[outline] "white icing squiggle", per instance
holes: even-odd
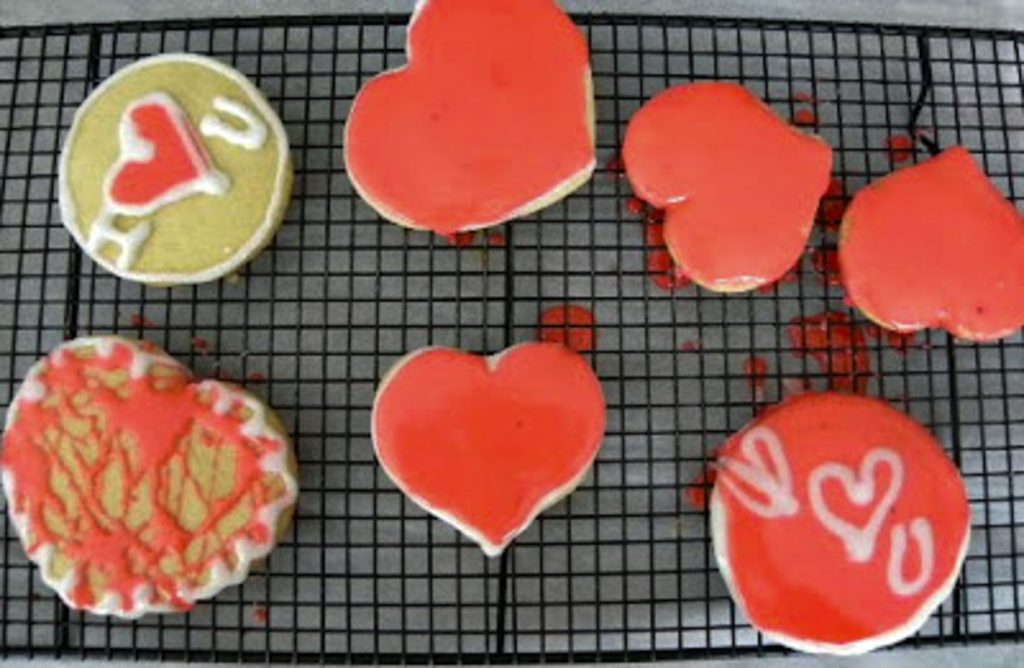
[[[888,448],[875,448],[868,452],[861,461],[858,472],[854,472],[850,467],[834,462],[822,464],[813,470],[808,479],[808,493],[813,513],[824,528],[841,539],[851,562],[868,562],[874,554],[877,537],[890,510],[899,496],[903,482],[903,469],[902,460],[896,452]],[[875,506],[867,523],[863,527],[858,527],[837,516],[828,506],[823,493],[823,484],[830,479],[836,479],[841,484],[846,495],[855,505],[863,507],[875,502]],[[884,463],[891,471],[889,486],[876,502],[875,470]]]
[[[750,429],[744,436],[738,448],[744,459],[721,455],[716,459],[721,480],[735,497],[750,511],[764,518],[775,518],[795,515],[799,510],[799,503],[793,494],[792,473],[778,434],[766,427],[761,426]],[[738,481],[758,491],[767,501],[753,497]],[[762,455],[758,444],[763,444],[763,449],[768,454],[772,466],[770,471]]]
[[[257,150],[263,147],[266,141],[268,133],[267,127],[249,108],[238,102],[222,96],[216,96],[212,102],[215,109],[241,120],[245,125],[244,130],[234,127],[212,113],[203,117],[200,126],[200,131],[204,136],[219,138],[247,150]]]
[[[892,527],[891,534],[890,554],[887,565],[887,584],[896,595],[908,597],[919,593],[930,580],[934,569],[934,541],[931,523],[926,518],[918,517],[910,522],[910,533],[917,545],[920,557],[920,566],[917,576],[908,581],[903,576],[903,566],[907,548],[906,527],[901,523]]]

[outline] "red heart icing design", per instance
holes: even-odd
[[[649,101],[631,120],[622,151],[628,177],[636,194],[655,207],[667,209],[664,230],[665,243],[682,272],[704,287],[725,292],[747,290],[779,280],[800,258],[810,234],[819,200],[828,188],[832,149],[824,142],[795,129],[776,116],[769,107],[737,83],[709,82],[672,87]]]
[[[109,172],[107,189],[108,203],[115,211],[131,215],[144,215],[198,191],[208,191],[207,183],[213,173],[212,163],[195,131],[184,112],[166,95],[158,93],[146,97],[131,105],[123,114],[121,130],[121,159]]]
[[[589,468],[601,444],[606,420],[605,403],[599,381],[583,357],[558,344],[533,343],[516,346],[488,359],[448,348],[429,348],[412,353],[395,365],[378,390],[372,418],[374,443],[381,465],[398,486],[422,508],[457,527],[494,557],[544,509],[571,491]]]
[[[553,0],[518,0],[514,2],[481,2],[477,0],[428,0],[420,4],[409,29],[408,66],[377,76],[357,94],[345,129],[345,161],[350,178],[361,195],[385,217],[402,225],[446,234],[493,225],[540,208],[584,182],[594,167],[593,109],[588,48],[581,33]]]
[[[970,512],[961,476],[934,437],[912,419],[879,400],[843,393],[803,393],[767,411],[750,426],[731,438],[721,449],[710,507],[715,554],[729,588],[751,622],[773,639],[799,650],[840,654],[859,653],[898,641],[917,630],[951,591],[966,552],[970,528]],[[778,494],[791,486],[792,496]]]
[[[1024,219],[990,181],[963,147],[954,147],[916,166],[902,169],[858,191],[843,220],[839,254],[843,282],[853,303],[878,324],[899,331],[914,331],[928,327],[942,327],[959,337],[975,340],[992,340],[1011,334],[1024,324]]]

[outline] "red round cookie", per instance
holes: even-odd
[[[637,112],[629,124],[623,151],[627,174],[634,191],[653,206],[666,209],[664,236],[669,252],[685,274],[706,288],[726,292],[749,290],[778,280],[798,261],[809,238],[819,200],[828,188],[832,157],[831,149],[825,142],[789,126],[764,103],[740,85],[723,82],[705,82],[673,87],[656,96]]]
[[[906,333],[929,327],[943,327],[957,337],[980,341],[993,340],[1012,334],[1024,324],[1024,220],[1012,204],[998,191],[964,147],[954,147],[918,165],[902,169],[860,190],[847,210],[842,223],[839,257],[843,282],[853,303],[881,326]]]
[[[587,181],[595,165],[593,98],[588,48],[584,36],[553,0],[517,0],[513,2],[481,2],[477,0],[420,0],[408,31],[408,65],[382,74],[363,87],[353,104],[345,130],[344,153],[347,170],[355,188],[382,216],[404,226],[447,234],[495,225],[545,207]]]
[[[448,348],[427,348],[411,353],[394,365],[378,389],[373,408],[372,429],[376,455],[387,473],[414,502],[475,540],[489,557],[499,554],[543,510],[571,492],[591,466],[603,438],[606,418],[604,397],[597,376],[582,357],[562,345],[542,343],[516,345],[489,359]]]
[[[716,462],[717,477],[711,500],[711,519],[716,559],[732,594],[753,625],[775,641],[803,651],[856,655],[895,642],[913,634],[951,591],[966,553],[971,520],[964,485],[955,467],[932,436],[915,421],[879,400],[839,393],[807,393],[785,401],[731,438],[722,448]]]

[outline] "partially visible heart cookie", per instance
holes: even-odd
[[[854,655],[897,642],[915,632],[951,591],[963,561],[969,540],[970,516],[964,485],[956,468],[930,434],[910,418],[878,400],[847,394],[806,392],[772,408],[728,441],[719,452],[715,467],[717,474],[710,506],[715,553],[720,570],[734,598],[754,626],[770,638],[801,651]]]
[[[478,543],[488,556],[498,555],[539,513],[572,491],[590,467],[603,439],[606,418],[604,397],[597,377],[583,358],[559,344],[534,343],[515,346],[489,359],[447,348],[427,348],[410,354],[394,365],[380,385],[374,403],[372,427],[376,455],[389,476],[418,506],[451,524]]]
[[[825,142],[789,126],[759,99],[737,83],[703,82],[669,88],[645,104],[631,119],[622,151],[628,177],[636,194],[655,207],[666,210],[664,237],[668,249],[681,271],[703,287],[722,292],[745,291],[777,281],[800,260],[811,231],[819,201],[829,186],[832,150]]]
[[[356,97],[345,128],[344,157],[350,179],[362,197],[384,217],[398,224],[445,235],[495,225],[540,209],[565,196],[588,179],[595,165],[593,97],[588,49],[582,34],[553,0],[517,0],[513,2],[481,2],[477,0],[420,0],[408,31],[408,65],[380,75],[365,85]]]
[[[188,610],[197,602],[245,579],[252,563],[266,557],[288,525],[297,494],[295,459],[279,419],[262,402],[239,388],[216,381],[195,381],[185,369],[161,351],[117,337],[80,338],[62,345],[32,368],[8,409],[0,468],[11,519],[30,559],[38,565],[42,577],[70,607],[133,619],[145,613]]]
[[[918,165],[900,170],[858,191],[844,216],[838,253],[843,281],[851,301],[878,325],[905,333],[929,327],[943,327],[957,337],[980,341],[993,340],[1015,333],[1024,323],[1024,219],[1012,204],[998,191],[964,147],[954,147]]]
[[[291,190],[292,168],[287,137],[279,119],[254,86],[242,74],[210,58],[188,54],[166,54],[143,59],[118,71],[97,88],[79,108],[62,151],[59,174],[61,213],[64,225],[93,260],[122,278],[158,285],[198,283],[214,280],[235,271],[268,244],[281,223]]]

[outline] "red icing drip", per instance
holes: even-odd
[[[252,609],[251,616],[253,621],[258,624],[267,624],[269,620],[269,612],[267,608],[262,606],[257,606]]]
[[[815,125],[818,120],[814,109],[802,108],[796,111],[793,117],[793,123],[798,126],[806,127]]]
[[[817,275],[821,282],[833,286],[841,286],[842,282],[840,270],[838,251],[834,249],[815,249],[812,253],[812,263]]]
[[[210,169],[208,159],[183,113],[163,103],[151,102],[135,106],[129,113],[129,119],[139,137],[151,146],[152,155],[147,161],[131,160],[122,164],[118,172],[112,176],[108,194],[112,203],[122,206],[152,210],[173,191],[196,181],[204,176]]]
[[[757,287],[756,291],[761,294],[770,294],[775,291],[779,285],[795,283],[799,281],[798,271],[794,268],[787,272],[782,278],[775,282],[768,283]]]
[[[267,377],[264,373],[254,371],[249,373],[247,377],[247,381],[254,383],[262,383],[267,381]]]
[[[879,401],[853,395],[808,393],[797,396],[768,411],[752,426],[727,441],[720,455],[757,466],[741,445],[755,427],[775,434],[791,479],[791,493],[798,507],[794,514],[767,519],[744,505],[726,479],[760,502],[766,496],[742,480],[726,466],[719,466],[715,498],[722,505],[712,508],[712,521],[722,523],[733,590],[754,625],[797,640],[841,645],[874,638],[910,624],[922,610],[930,611],[932,599],[956,573],[971,520],[964,486],[956,468],[934,437],[904,414]],[[880,447],[888,449],[901,462],[902,480],[895,501],[884,513],[873,549],[862,562],[851,559],[842,539],[825,529],[812,508],[810,473],[827,464],[848,468],[856,477],[868,453]],[[928,521],[933,535],[933,569],[920,590],[902,596],[890,589],[887,570],[892,549],[892,531],[899,523],[906,527],[918,517]],[[822,497],[830,512],[850,525],[861,529],[878,509],[894,478],[889,464],[881,464],[868,473],[875,486],[863,504],[855,504],[834,477],[821,484]],[[916,541],[908,540],[902,571],[906,579],[915,578],[922,566]],[[748,441],[765,463],[765,473],[777,479],[777,471],[764,440],[753,438]]]
[[[821,204],[821,218],[825,228],[829,231],[837,231],[845,213],[847,205],[844,191],[842,183],[839,179],[833,178],[830,182],[825,194],[825,198]]]
[[[831,388],[841,391],[865,393],[872,374],[871,358],[867,346],[867,332],[865,327],[853,323],[847,314],[839,312],[828,312],[802,319],[795,318],[786,330],[796,356],[806,355],[814,359],[823,373],[828,374]]]
[[[720,290],[746,290],[777,280],[799,260],[809,236],[820,197],[826,189],[831,165],[831,149],[823,142],[783,123],[765,104],[738,85],[727,83],[698,83],[671,88],[649,101],[633,118],[628,129],[623,153],[630,182],[638,197],[656,207],[667,208],[665,236],[669,252],[685,274],[701,285]]]
[[[540,325],[540,340],[544,342],[562,344],[578,352],[588,352],[594,350],[596,334],[595,329],[595,319],[593,313],[587,309],[576,305],[550,307],[541,314]]]
[[[491,231],[487,236],[486,242],[489,247],[505,247],[507,244],[507,238],[504,232],[496,230],[497,231]]]
[[[127,343],[116,343],[111,357],[82,358],[66,347],[53,353],[37,380],[47,391],[46,402],[18,401],[16,420],[5,435],[2,464],[15,483],[14,508],[28,517],[33,543],[27,546],[30,555],[46,545],[56,546],[74,564],[80,576],[70,597],[79,608],[99,604],[84,572],[93,571],[105,578],[104,590],[120,595],[124,611],[133,610],[135,590],[149,584],[161,597],[180,609],[189,605],[180,595],[181,586],[198,586],[198,578],[213,561],[233,552],[233,541],[242,538],[261,544],[273,539],[254,512],[247,523],[211,554],[191,565],[182,562],[182,570],[172,578],[158,567],[162,558],[183,554],[191,541],[201,534],[212,535],[219,520],[234,508],[244,494],[251,493],[256,507],[266,503],[260,458],[280,448],[277,441],[242,434],[237,402],[223,415],[200,403],[199,389],[180,368],[167,361],[159,390],[153,376],[127,380],[122,387],[132,392],[127,399],[95,380],[94,374],[129,370],[135,353]],[[232,449],[235,455],[235,479],[226,496],[204,498],[208,515],[195,531],[188,531],[160,499],[167,491],[168,464],[175,455],[189,462],[186,437],[198,426],[206,434],[205,441],[217,448]],[[147,479],[151,486],[151,518],[135,531],[126,522],[133,494],[140,493]],[[104,504],[105,473],[113,463],[119,463],[125,477],[117,515]],[[63,474],[66,490],[64,498],[51,488],[51,480]],[[69,533],[63,537],[46,517],[60,516]],[[72,399],[79,395],[91,397],[91,409],[77,408]],[[87,430],[89,440],[69,428],[68,418]],[[79,505],[73,514],[65,502],[66,494],[73,494]],[[138,445],[133,451],[120,443],[132,437]],[[46,434],[58,434],[62,440],[53,441]],[[102,417],[92,417],[91,410],[100,410]],[[183,471],[182,484],[190,475]]]
[[[192,344],[193,348],[199,351],[205,352],[210,350],[212,348],[210,341],[203,337],[194,337],[192,340]]]
[[[150,329],[158,327],[157,323],[139,314],[132,314],[129,318],[129,323],[131,327],[145,329]]]
[[[907,332],[929,327],[944,327],[956,336],[973,340],[989,340],[1012,334],[1024,324],[1024,220],[1012,204],[1004,198],[963,147],[954,147],[920,164],[900,170],[860,190],[849,207],[839,250],[845,286],[853,302],[868,316],[889,329]]]
[[[803,91],[795,91],[792,96],[792,100],[795,102],[810,104],[816,104],[816,100],[809,92]]]
[[[913,157],[914,151],[914,141],[910,136],[901,134],[891,136],[887,139],[886,144],[892,162],[897,164],[907,162]]]
[[[449,349],[428,349],[411,355],[394,368],[378,392],[373,413],[376,452],[387,473],[420,504],[455,520],[481,538],[492,554],[503,546],[538,513],[541,503],[558,490],[565,490],[588,469],[601,443],[606,419],[604,398],[598,380],[583,358],[561,345],[535,343],[516,346],[490,360]],[[458,419],[452,419],[454,406],[458,408]]]
[[[589,83],[589,54],[584,36],[553,0],[519,0],[509,3],[430,0],[422,4],[408,32],[409,63],[405,68],[384,73],[364,86],[354,102],[346,128],[344,149],[347,169],[358,189],[368,200],[411,226],[444,234],[500,222],[537,203],[595,164],[594,143],[588,118],[592,99]]]
[[[475,243],[477,235],[477,231],[469,231],[465,232],[458,232],[444,235],[450,244],[457,247],[467,247],[471,246]]]
[[[752,356],[744,360],[743,369],[747,379],[750,390],[753,396],[759,400],[763,398],[763,392],[765,387],[768,370],[768,365],[765,359],[758,356]]]
[[[680,350],[687,352],[692,352],[699,351],[701,347],[700,342],[695,340],[688,340],[683,342],[680,346]]]
[[[624,171],[624,164],[620,156],[616,155],[605,164],[605,171],[609,173],[613,177],[617,178],[622,176]]]
[[[697,510],[704,511],[708,509],[708,501],[711,489],[714,485],[717,475],[715,469],[708,465],[686,486],[686,496],[691,506]]]
[[[692,285],[693,281],[677,266],[664,246],[663,223],[656,222],[656,216],[648,216],[648,221],[645,226],[645,236],[648,247],[647,254],[647,272],[652,282],[662,290],[671,291],[678,289],[683,289]]]
[[[634,215],[640,216],[644,214],[647,208],[645,203],[640,199],[636,197],[632,197],[626,200],[626,207],[629,212]]]

